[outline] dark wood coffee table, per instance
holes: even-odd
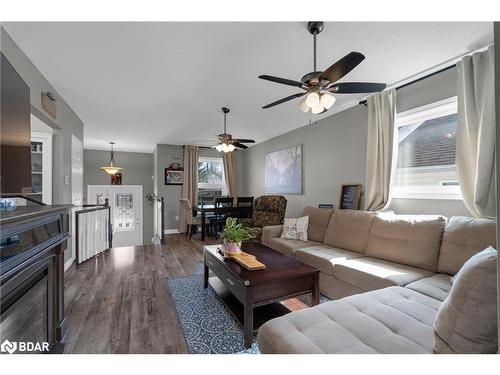
[[[245,347],[250,347],[252,343],[254,327],[254,308],[279,302],[312,291],[312,305],[317,305],[319,301],[319,270],[296,259],[282,254],[256,242],[248,242],[243,245],[244,251],[257,257],[259,261],[265,264],[267,268],[263,270],[249,271],[234,261],[225,259],[218,251],[218,245],[204,246],[204,287],[207,288],[209,283],[209,269],[214,273],[231,293],[243,306],[243,321],[245,340]]]

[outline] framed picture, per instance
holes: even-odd
[[[265,193],[291,194],[302,195],[302,145],[297,145],[285,149],[272,152],[266,155],[265,166]]]
[[[362,194],[362,184],[350,184],[348,185],[342,185],[341,190],[339,202],[339,209],[346,209],[359,210],[361,194]]]
[[[172,168],[166,168],[165,171],[165,185],[182,185],[183,183],[183,169],[181,168],[174,169]]]
[[[111,184],[114,185],[121,185],[122,183],[122,174],[123,173],[119,172],[111,176]]]

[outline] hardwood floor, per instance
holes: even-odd
[[[170,293],[165,283],[166,278],[188,276],[203,273],[202,244],[216,243],[215,239],[202,242],[197,239],[188,240],[184,235],[168,235],[166,245],[158,245],[114,248],[78,266],[74,265],[65,273],[65,304],[69,333],[64,350],[65,353],[187,353],[186,347]],[[295,299],[283,302],[291,311],[306,307],[299,301]]]
[[[74,265],[65,273],[65,301],[69,332],[69,336],[65,348],[65,353],[187,353],[180,326],[177,319],[174,305],[165,282],[166,278],[202,274],[203,268],[202,243],[197,239],[188,240],[182,235],[168,235],[167,245],[158,245],[115,248],[78,266]]]

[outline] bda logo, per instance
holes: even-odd
[[[15,342],[10,342],[9,340],[5,340],[0,346],[0,351],[3,352],[7,352],[11,354],[13,354],[17,349],[17,343]]]

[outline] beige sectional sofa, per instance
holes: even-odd
[[[258,334],[259,349],[264,353],[431,353],[434,340],[433,323],[441,303],[449,294],[454,276],[468,259],[488,246],[495,246],[495,221],[462,217],[453,217],[448,220],[441,216],[414,215],[410,216],[350,210],[332,210],[307,207],[302,216],[309,216],[308,241],[280,239],[282,226],[264,227],[262,234],[262,242],[269,247],[285,254],[299,259],[320,269],[320,292],[336,301],[293,313],[270,321],[261,327]]]

